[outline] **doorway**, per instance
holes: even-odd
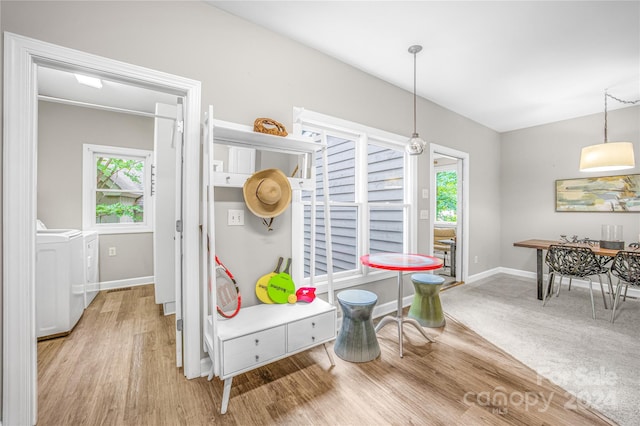
[[[441,271],[447,285],[464,282],[468,275],[468,192],[467,181],[469,166],[469,157],[467,153],[435,144],[430,144],[429,168],[430,186],[430,191],[433,195],[430,199],[430,220],[429,245],[431,254],[443,259],[445,266]]]
[[[184,352],[184,373],[187,378],[200,377],[199,264],[199,208],[200,82],[112,60],[5,32],[4,66],[5,84],[4,89],[3,222],[3,398],[2,422],[6,424],[35,424],[37,420],[37,352],[35,332],[35,257],[36,209],[37,99],[38,89],[37,66],[43,66],[72,71],[88,71],[94,76],[185,97],[184,127],[184,163],[182,217],[182,246],[184,257],[181,264],[183,288],[176,289],[176,349]]]
[[[164,314],[175,313],[175,283],[181,279],[175,276],[175,221],[181,217],[176,207],[181,198],[180,179],[176,171],[181,165],[182,136],[177,130],[178,106],[183,100],[175,95],[93,77],[87,72],[80,74],[38,65],[37,217],[50,229],[77,229],[93,233],[100,242],[100,254],[94,260],[99,270],[102,291],[154,282],[157,303],[162,304]],[[135,152],[146,157],[140,158],[127,156]],[[96,170],[96,159],[102,160]]]

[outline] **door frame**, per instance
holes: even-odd
[[[466,281],[468,277],[469,253],[469,161],[469,154],[465,152],[456,150],[448,147],[432,143],[429,143],[429,169],[430,191],[431,195],[429,208],[432,213],[429,218],[428,249],[430,254],[433,254],[433,231],[435,223],[436,201],[436,187],[434,157],[436,153],[452,157],[457,159],[458,181],[458,218],[462,217],[462,221],[458,220],[458,233],[457,240],[462,242],[458,245],[456,252],[456,281]]]
[[[181,306],[183,315],[184,374],[188,379],[200,376],[199,263],[199,185],[201,82],[113,60],[6,32],[4,36],[3,172],[3,295],[2,424],[35,424],[37,419],[37,349],[35,329],[35,271],[37,151],[37,66],[42,65],[70,70],[79,69],[90,70],[96,75],[185,97],[184,128],[185,144],[183,190],[183,297]]]

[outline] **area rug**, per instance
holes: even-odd
[[[446,313],[469,327],[483,337],[515,357],[543,377],[559,385],[573,396],[570,403],[577,405],[588,404],[621,425],[636,425],[640,424],[640,310],[640,301],[629,298],[617,307],[615,324],[610,322],[611,308],[605,310],[600,292],[593,291],[596,304],[596,320],[592,319],[589,289],[573,287],[569,292],[565,281],[558,297],[553,296],[543,308],[541,301],[536,300],[535,280],[500,274],[469,284],[452,287],[441,293],[442,306]]]

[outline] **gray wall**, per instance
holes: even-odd
[[[82,148],[83,144],[91,144],[153,150],[154,134],[154,120],[150,118],[40,101],[38,107],[38,147],[37,216],[50,228],[63,228],[82,229]],[[153,233],[137,233],[135,234],[100,235],[100,278],[102,282],[142,277],[153,276]],[[116,247],[117,256],[108,256],[108,247]]]
[[[609,141],[633,141],[636,155],[636,168],[619,172],[595,173],[579,172],[579,158],[582,147],[603,142],[604,117],[602,113],[506,133],[502,135],[502,184],[500,190],[502,197],[502,211],[501,266],[535,272],[535,250],[513,247],[513,242],[531,238],[558,239],[561,234],[600,239],[602,224],[622,224],[626,244],[637,241],[640,230],[640,215],[636,213],[585,213],[555,212],[555,180],[560,179],[597,176],[639,173],[640,165],[638,159],[640,135],[640,106],[608,112]]]
[[[318,52],[199,2],[3,2],[3,29],[38,39],[202,81],[203,105],[214,104],[216,118],[246,124],[261,116],[273,117],[291,129],[292,106],[299,106],[396,133],[408,135],[412,128],[412,94],[407,92]],[[418,99],[418,131],[426,140],[468,152],[471,158],[470,256],[478,255],[480,263],[469,265],[470,274],[478,273],[499,266],[500,197],[499,192],[499,137],[497,133],[423,99]],[[418,230],[420,251],[426,251],[428,228],[427,221],[421,221]],[[429,186],[426,155],[420,158],[420,188]],[[381,302],[394,298],[393,285],[382,287]],[[428,200],[420,199],[417,208],[428,209]],[[258,40],[269,49],[254,49]],[[408,55],[407,68],[411,65]]]
[[[2,1],[1,29],[67,47],[202,81],[202,106],[214,104],[216,118],[250,125],[256,117],[273,117],[291,130],[293,106],[298,106],[399,134],[409,135],[412,129],[412,94],[309,48],[225,13],[201,2],[114,2]],[[479,255],[479,263],[469,265],[470,275],[500,266],[500,222],[501,218],[500,181],[500,136],[495,132],[423,99],[418,99],[417,130],[425,140],[468,152],[470,156],[470,256]],[[379,304],[395,299],[395,280],[391,279],[371,286],[379,295]],[[419,158],[419,190],[429,187],[428,157]],[[418,229],[418,250],[424,252],[428,244],[428,222],[420,221]],[[429,209],[429,201],[420,197],[416,209]],[[259,234],[249,234],[243,242],[263,238]],[[407,71],[411,69],[411,56],[406,56]],[[421,71],[428,78],[428,69]],[[258,276],[266,271],[261,267]],[[246,225],[244,231],[253,232]]]

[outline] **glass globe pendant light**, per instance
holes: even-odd
[[[414,58],[414,77],[413,84],[414,82],[413,95],[413,125],[413,132],[411,137],[405,147],[406,152],[411,155],[418,155],[422,153],[427,143],[422,139],[420,137],[416,130],[416,61],[416,54],[422,50],[422,45],[413,45],[408,48],[409,53],[413,54]]]

